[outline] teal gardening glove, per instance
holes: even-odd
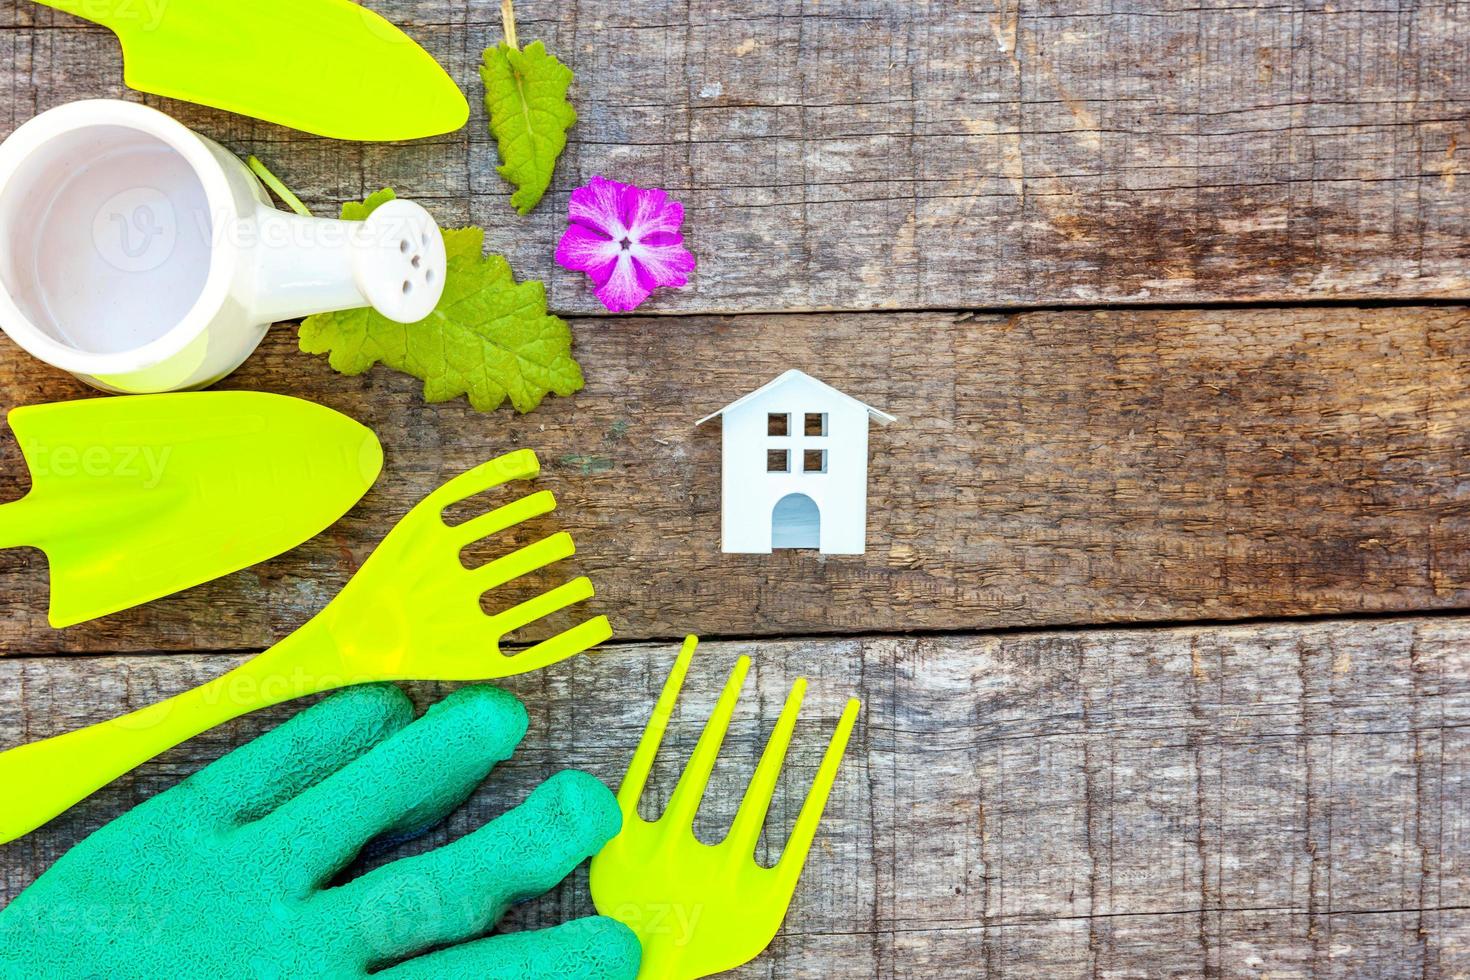
[[[621,817],[611,792],[584,772],[564,771],[547,780],[520,806],[453,844],[382,866],[338,887],[328,884],[375,837],[420,831],[449,815],[513,749],[526,731],[526,711],[511,694],[485,685],[460,689],[411,724],[412,705],[398,688],[376,685],[349,689],[316,705],[107,825],[74,848],[0,913],[0,978],[22,978],[355,978],[414,980],[569,978],[635,980],[641,954],[634,934],[614,920],[593,916],[541,931],[481,938],[511,903],[545,892],[619,831]]]

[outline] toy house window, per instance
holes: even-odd
[[[768,436],[784,437],[790,435],[790,415],[786,413],[768,413],[767,432]]]
[[[789,451],[784,449],[767,451],[767,473],[785,473],[790,471],[789,456]]]
[[[803,473],[825,473],[827,469],[827,450],[806,450],[803,454]]]
[[[804,435],[808,437],[824,437],[828,435],[827,426],[827,413],[805,413]]]

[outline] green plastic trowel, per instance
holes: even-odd
[[[29,494],[0,508],[0,547],[35,546],[46,552],[51,570],[50,624],[61,628],[153,600],[276,556],[323,531],[354,505],[377,479],[384,456],[374,432],[342,414],[301,399],[255,392],[200,392],[101,398],[17,408],[8,417],[33,479]]]
[[[428,53],[394,25],[370,9],[345,0],[40,0],[42,4],[77,15],[115,31],[122,45],[125,83],[133,89],[223,109],[331,138],[370,141],[407,140],[458,130],[468,120],[469,106],[458,86]]]

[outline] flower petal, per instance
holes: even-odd
[[[651,235],[662,233],[676,233],[682,225],[684,217],[683,207],[679,202],[669,200],[667,193],[659,188],[640,191],[635,208],[628,222],[629,229],[638,240],[646,240]]]
[[[696,263],[694,256],[680,244],[650,246],[646,244],[633,245],[629,252],[634,261],[643,271],[652,286],[682,286],[687,284],[689,274],[694,270]]]
[[[641,197],[646,192],[634,185],[618,183],[618,219],[630,233],[633,229],[633,224],[637,214]]]
[[[627,226],[619,215],[623,188],[627,186],[595,175],[588,185],[575,189],[571,194],[568,210],[569,219],[575,224],[580,224],[602,233],[616,242],[627,235]]]
[[[585,271],[598,286],[606,282],[621,251],[620,243],[602,236],[578,224],[570,224],[558,244],[554,259],[563,267],[573,271]]]
[[[595,295],[611,312],[623,312],[632,310],[642,303],[652,290],[641,283],[634,263],[629,253],[623,252],[616,261],[614,270],[611,276],[595,290]]]

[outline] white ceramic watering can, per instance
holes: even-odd
[[[321,312],[370,306],[395,321],[410,323],[428,316],[443,293],[446,258],[442,236],[433,218],[420,205],[400,200],[381,206],[364,222],[309,218],[275,210],[256,176],[229,151],[152,108],[116,100],[87,100],[59,106],[23,124],[0,147],[0,327],[27,352],[100,388],[121,392],[154,392],[203,387],[233,371],[253,352],[273,322]]]

